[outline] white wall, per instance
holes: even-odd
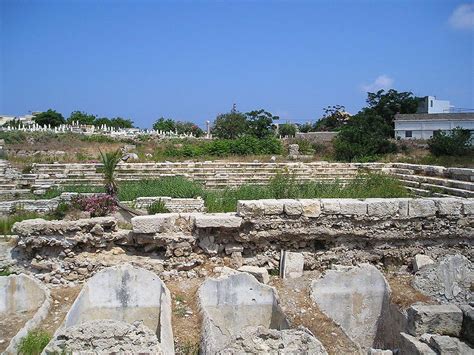
[[[473,131],[474,131],[474,120],[405,120],[407,121],[399,120],[395,120],[395,136],[403,139],[428,139],[432,137],[434,131],[441,130],[445,131],[449,131],[454,128],[459,127]],[[404,135],[406,131],[412,131],[412,137],[408,138]]]

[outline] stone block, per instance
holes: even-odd
[[[240,201],[240,199],[237,203],[237,215],[238,215],[242,217],[255,217],[264,215],[264,207],[263,203],[259,200],[244,200]]]
[[[434,333],[443,335],[460,336],[463,319],[463,314],[460,308],[452,304],[435,305],[414,304],[407,310],[408,320],[408,332],[414,336],[420,336],[425,333]]]
[[[413,199],[409,201],[409,216],[412,217],[426,217],[435,216],[437,211],[436,206],[434,201],[430,199]]]
[[[215,244],[215,240],[214,236],[204,236],[200,238],[198,243],[199,247],[205,251],[207,253],[211,255],[215,255],[217,254],[219,249],[219,246],[216,242]]]
[[[280,260],[280,273],[282,278],[297,278],[303,276],[304,262],[304,254],[295,252],[283,251]]]
[[[268,199],[266,200],[260,200],[263,205],[264,214],[267,215],[278,215],[283,214],[284,210],[284,204],[282,200],[272,199]]]
[[[463,214],[466,215],[474,215],[474,198],[470,198],[466,199],[463,199],[462,204],[463,202]]]
[[[172,230],[175,223],[179,216],[179,213],[164,213],[160,214],[133,217],[131,220],[133,231],[135,233],[142,233],[146,234],[157,233],[161,233],[166,232]]]
[[[412,265],[414,273],[415,272],[416,272],[425,266],[429,265],[434,264],[434,261],[428,256],[420,254],[417,254],[413,260]]]
[[[244,248],[243,247],[242,245],[233,243],[231,244],[226,244],[225,247],[225,252],[227,255],[231,255],[232,253],[237,252],[242,253]]]
[[[248,273],[252,275],[260,282],[266,284],[270,281],[269,275],[267,269],[255,266],[243,266],[238,269],[238,271],[239,271]]]
[[[469,346],[465,343],[454,337],[439,335],[435,334],[430,337],[429,345],[439,354],[446,355],[470,355],[474,354],[474,349]]]
[[[286,215],[291,216],[298,216],[302,214],[302,203],[297,200],[285,200],[284,203],[284,211]]]
[[[402,332],[400,335],[400,354],[419,355],[437,355],[437,353],[426,344],[420,341],[416,338],[408,334]]]
[[[305,217],[318,217],[321,213],[321,205],[320,200],[316,199],[299,199],[300,204],[301,202],[302,210],[302,215]]]
[[[369,216],[376,217],[383,217],[394,216],[399,213],[399,201],[396,199],[366,199],[367,207],[367,212]]]
[[[321,199],[322,210],[324,214],[341,214],[341,210],[340,206],[339,199]]]
[[[370,348],[368,352],[368,355],[391,355],[394,353],[390,350],[386,350]]]
[[[461,337],[466,340],[472,344],[474,344],[474,307],[469,305],[463,305],[460,307],[463,313],[463,321],[462,326]]]
[[[352,199],[341,199],[339,200],[340,208],[340,213],[346,215],[367,215],[367,204],[366,202],[362,200]]]
[[[195,228],[217,228],[234,229],[238,229],[241,225],[242,221],[241,217],[237,216],[233,213],[216,213],[212,214],[195,214]]]
[[[432,199],[435,203],[439,215],[460,215],[462,212],[462,200],[457,198],[432,198]]]

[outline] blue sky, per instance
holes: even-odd
[[[229,111],[234,102],[241,111],[263,108],[281,116],[283,121],[303,122],[318,119],[326,105],[342,104],[353,114],[365,105],[366,91],[392,87],[398,90],[409,90],[420,96],[431,95],[450,100],[457,107],[474,108],[474,3],[463,1],[376,0],[330,1],[131,1],[82,0],[42,1],[0,0],[0,114],[22,115],[28,112],[53,108],[68,116],[72,110],[81,110],[101,116],[118,116],[132,118],[139,127],[149,127],[160,116],[203,123],[220,113]]]

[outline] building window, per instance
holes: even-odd
[[[405,131],[405,138],[411,138],[412,136],[412,131]]]
[[[430,107],[433,107],[433,100],[430,100]]]

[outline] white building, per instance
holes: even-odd
[[[397,114],[394,121],[395,125],[395,137],[402,139],[430,139],[436,131],[448,132],[457,127],[469,130],[471,133],[471,137],[474,137],[474,112],[467,113],[431,113],[403,114]]]
[[[418,105],[417,113],[425,113],[429,114],[442,113],[450,113],[453,107],[448,100],[439,100],[434,96],[426,96],[420,100],[419,107]]]

